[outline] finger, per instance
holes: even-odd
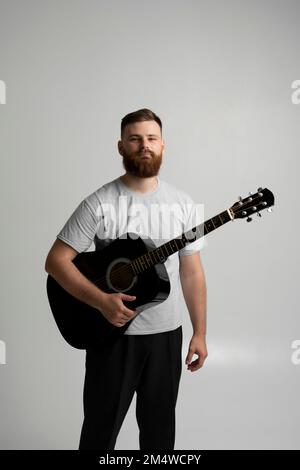
[[[203,356],[199,356],[197,360],[193,361],[188,367],[188,369],[195,370],[197,370],[203,366],[205,359],[205,357]]]
[[[195,352],[190,351],[189,352],[186,358],[186,364],[190,364],[192,360],[194,353]]]
[[[189,367],[194,367],[198,365],[199,363],[199,359],[195,360],[189,364]]]
[[[127,317],[132,317],[132,315],[136,313],[136,310],[134,310],[128,309],[128,308],[124,306],[124,310],[123,308],[122,314],[123,314]]]
[[[204,363],[205,359],[204,357],[201,357],[199,362],[199,366],[202,367]]]
[[[129,294],[120,293],[122,301],[123,300],[125,300],[132,301],[136,299],[136,296],[128,295]]]
[[[128,322],[130,319],[130,317],[126,316],[124,317],[123,317],[122,321],[124,322]]]

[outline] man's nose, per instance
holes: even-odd
[[[148,142],[147,138],[143,138],[141,141],[141,148],[144,149],[149,149],[149,140]]]

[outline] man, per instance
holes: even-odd
[[[122,301],[132,301],[135,297],[122,293],[105,293],[88,280],[75,266],[72,260],[79,252],[86,251],[94,240],[96,250],[104,247],[123,233],[132,232],[128,220],[137,225],[143,225],[145,215],[159,213],[151,211],[153,207],[165,207],[176,203],[180,210],[172,217],[175,233],[168,233],[164,240],[159,231],[168,222],[165,215],[162,220],[153,216],[148,227],[141,230],[140,234],[148,236],[159,245],[194,227],[195,206],[189,195],[160,179],[158,175],[165,145],[162,136],[162,124],[160,118],[149,109],[140,109],[125,116],[121,123],[121,139],[118,143],[118,150],[123,159],[123,163],[126,173],[96,190],[81,202],[59,233],[47,257],[45,268],[69,293],[97,309],[112,324],[119,327],[135,317],[123,335],[100,351],[86,349],[86,371],[84,389],[84,420],[78,449],[113,450],[118,434],[135,392],[136,396],[136,415],[139,428],[139,442],[141,450],[173,450],[175,440],[175,409],[181,373],[182,321],[178,307],[180,291],[179,286],[180,282],[193,327],[193,333],[186,358],[187,367],[191,372],[201,368],[207,356],[206,339],[206,283],[199,252],[203,239],[198,239],[167,258],[165,262],[171,285],[170,294],[164,302],[138,313],[126,307]],[[120,222],[125,211],[125,222],[125,226]],[[198,356],[196,360],[192,361],[194,354]]]

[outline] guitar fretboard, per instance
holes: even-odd
[[[138,274],[148,269],[158,263],[165,262],[167,258],[186,246],[223,225],[232,219],[229,214],[228,209],[199,225],[194,227],[188,231],[177,237],[146,253],[141,256],[136,258],[130,263],[135,274]]]

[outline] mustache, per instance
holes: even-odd
[[[152,157],[152,159],[156,158],[156,157],[155,153],[151,151],[146,151],[148,152],[137,152],[129,156],[124,157],[131,160],[138,160],[142,157],[146,155]]]
[[[131,154],[124,153],[122,158],[129,162],[133,162],[137,163],[141,162],[142,157],[145,155],[151,157],[148,163],[156,161],[162,158],[160,154],[156,154],[154,151],[148,150],[146,151],[138,151],[134,152]]]

